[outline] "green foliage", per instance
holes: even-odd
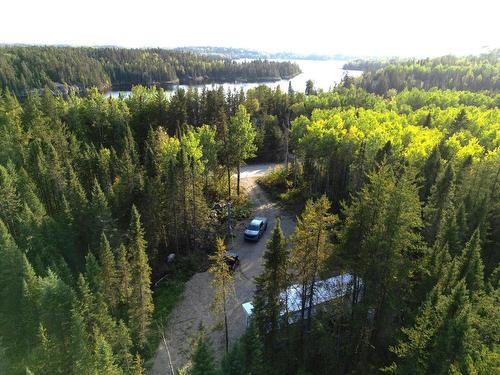
[[[500,76],[500,64],[499,59],[500,51],[496,49],[489,53],[478,56],[459,57],[447,56],[417,60],[413,59],[407,60],[394,60],[387,62],[356,61],[345,65],[347,69],[361,69],[365,70],[358,84],[369,91],[384,95],[389,89],[401,90],[414,87],[429,89],[433,87],[473,91],[489,90],[498,91]]]
[[[214,355],[211,346],[211,342],[207,337],[205,332],[202,326],[200,326],[199,335],[192,357],[192,365],[190,371],[190,375],[214,375],[217,373],[215,367]]]
[[[129,304],[129,322],[134,342],[139,348],[143,347],[146,342],[148,329],[151,323],[152,314],[154,309],[152,294],[150,287],[151,281],[151,271],[146,252],[146,243],[144,240],[144,233],[140,219],[140,215],[133,205],[130,225],[128,233],[129,244],[128,245],[128,250],[131,260],[130,264],[131,272],[131,292]]]
[[[276,341],[276,336],[281,319],[281,313],[286,307],[281,295],[282,291],[286,289],[288,280],[288,253],[286,241],[281,228],[281,222],[278,217],[271,238],[266,245],[267,249],[263,256],[264,260],[264,269],[262,273],[256,280],[256,290],[254,294],[253,304],[252,319],[258,332],[266,341],[266,352],[272,358]]]
[[[19,95],[25,95],[32,90],[47,87],[56,92],[68,93],[70,87],[78,92],[94,86],[103,89],[108,89],[112,86],[119,87],[128,87],[139,84],[147,85],[177,83],[186,84],[208,81],[231,82],[244,79],[248,81],[277,80],[292,77],[300,72],[298,65],[287,62],[273,62],[265,60],[258,60],[241,63],[226,58],[205,56],[192,53],[161,49],[86,48],[64,47],[31,47],[1,47],[0,52],[0,88],[8,88]]]
[[[498,279],[500,211],[498,182],[500,114],[498,93],[413,88],[387,92],[386,98],[367,92],[347,78],[332,91],[308,95],[261,86],[244,93],[226,93],[222,90],[180,90],[170,98],[159,88],[134,87],[129,98],[106,98],[95,89],[82,96],[55,97],[47,89],[40,95],[33,93],[20,102],[7,90],[0,95],[0,373],[97,374],[143,374],[143,362],[156,348],[154,320],[166,318],[182,292],[182,285],[205,260],[218,235],[226,231],[224,211],[209,208],[227,197],[228,173],[253,156],[262,160],[280,160],[287,147],[290,155],[288,170],[278,169],[261,182],[280,199],[305,208],[287,256],[283,239],[277,228],[265,256],[264,273],[259,279],[255,299],[255,326],[229,354],[221,369],[227,373],[312,373],[373,373],[384,367],[399,373],[495,373],[498,362]],[[85,86],[103,73],[87,59],[78,60],[88,67],[68,73],[63,67],[85,51],[97,60],[109,56],[112,67],[122,64],[115,51],[68,49],[53,77],[37,77],[40,86],[63,72],[69,81],[95,67]],[[304,324],[276,324],[276,312],[285,302],[275,297],[292,283],[304,286]],[[344,273],[353,275],[345,297],[307,311],[318,280]],[[144,77],[129,78],[139,67],[134,64],[121,73],[115,71],[113,80],[156,79],[146,67],[164,64],[153,56],[161,50],[138,50],[123,58],[137,58],[143,52]],[[249,214],[249,201],[244,196],[233,200],[232,220]],[[217,306],[232,312],[233,302],[219,298]],[[43,47],[43,61],[52,61],[52,49]],[[164,276],[153,296],[150,285]],[[175,252],[175,264],[166,264],[166,256]],[[0,51],[0,72],[5,57]],[[28,47],[18,53],[31,53]]]

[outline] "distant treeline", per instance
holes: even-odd
[[[94,86],[103,91],[113,86],[126,87],[137,84],[145,85],[179,83],[184,84],[210,82],[230,82],[238,80],[256,82],[290,78],[300,73],[299,65],[288,62],[273,62],[262,60],[239,63],[226,58],[205,56],[192,53],[160,49],[95,48],[15,46],[0,48],[0,88],[7,88],[22,96],[33,89],[41,89],[47,86],[54,91],[67,91],[65,85],[73,87],[78,90],[84,90]]]
[[[500,48],[487,54],[463,57],[447,56],[417,60],[418,59],[400,60],[393,59],[388,61],[378,60],[356,60],[344,65],[345,69],[362,70],[366,71],[359,79],[358,84],[367,91],[379,94],[384,94],[392,88],[399,92],[407,88],[417,88],[428,89],[433,88],[478,91],[488,90],[496,92],[500,91]]]
[[[233,59],[264,59],[307,60],[329,60],[333,59],[338,60],[347,60],[353,58],[348,56],[339,54],[334,55],[308,54],[302,54],[290,52],[278,52],[272,53],[242,48],[222,47],[200,46],[196,46],[192,47],[179,47],[174,49],[175,51],[188,52],[207,55],[216,56]]]

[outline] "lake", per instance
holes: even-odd
[[[288,91],[289,82],[291,82],[292,86],[295,91],[304,92],[307,80],[312,80],[316,89],[328,90],[341,80],[347,74],[353,77],[357,77],[361,75],[363,71],[345,70],[342,68],[345,61],[333,60],[327,60],[323,61],[315,60],[273,60],[276,61],[291,61],[297,63],[303,72],[290,80],[281,80],[273,82],[245,83],[214,83],[190,86],[201,90],[203,87],[210,88],[217,88],[221,86],[226,90],[235,90],[239,91],[242,87],[245,92],[250,88],[254,88],[260,85],[266,85],[272,88],[280,87],[284,91]],[[132,92],[128,91],[110,91],[105,94],[112,97],[127,96]],[[173,85],[171,89],[166,89],[166,92],[172,93],[180,87],[187,89],[189,85]]]

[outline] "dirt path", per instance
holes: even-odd
[[[268,230],[260,241],[256,243],[245,242],[242,236],[244,223],[239,223],[235,228],[236,237],[232,245],[233,251],[237,252],[241,260],[241,267],[235,274],[235,285],[236,299],[229,310],[228,316],[229,326],[230,345],[245,332],[246,319],[241,304],[251,300],[255,289],[254,278],[261,273],[262,265],[262,256],[265,249],[266,243],[270,236],[277,216],[281,217],[283,230],[286,236],[293,232],[294,224],[293,218],[285,215],[277,206],[270,202],[264,191],[256,184],[256,179],[264,174],[275,165],[272,164],[260,164],[243,167],[241,175],[243,187],[255,206],[255,215],[268,217],[269,223]],[[224,351],[224,339],[223,330],[214,330],[214,321],[211,316],[210,309],[214,293],[210,284],[212,277],[208,272],[195,274],[186,285],[182,300],[176,306],[169,317],[166,335],[174,369],[178,369],[185,365],[191,354],[192,338],[196,335],[200,321],[210,334],[214,350],[219,358]],[[169,369],[167,355],[164,347],[161,343],[153,360],[149,375],[172,375]]]

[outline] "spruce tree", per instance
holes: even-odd
[[[121,307],[126,307],[125,311],[128,310],[128,303],[130,302],[131,294],[131,282],[132,277],[131,273],[130,264],[128,257],[127,249],[122,243],[118,249],[116,261],[117,299]]]
[[[329,213],[330,207],[330,203],[325,195],[315,201],[311,199],[307,201],[303,212],[297,221],[297,225],[291,239],[292,245],[290,253],[290,266],[293,270],[292,279],[300,285],[301,291],[301,330],[304,334],[305,328],[305,319],[311,320],[316,281],[317,282],[321,271],[325,265],[332,249],[329,236],[329,231],[336,220],[336,216]]]
[[[130,265],[131,269],[131,294],[129,304],[129,324],[134,342],[137,347],[141,348],[145,345],[154,307],[152,297],[152,292],[150,287],[151,281],[151,272],[146,251],[146,243],[144,239],[144,233],[137,209],[133,205],[132,210],[130,226],[128,232],[128,238],[129,240],[128,247],[131,259]]]
[[[479,229],[476,229],[471,238],[464,248],[461,257],[461,274],[464,278],[467,289],[472,296],[484,292],[484,272],[483,274],[484,267],[481,256],[481,249]]]
[[[122,375],[123,373],[116,363],[113,354],[111,347],[105,337],[95,328],[92,334],[92,351],[93,371],[96,373],[100,373],[110,375]]]
[[[106,236],[103,231],[101,235],[100,252],[101,275],[103,292],[106,302],[111,309],[115,308],[118,302],[119,297],[116,292],[119,288],[117,274],[117,269],[115,259]]]
[[[244,373],[248,375],[257,375],[267,373],[265,364],[263,357],[263,352],[264,350],[261,339],[255,326],[252,322],[241,339],[242,343],[241,348],[243,355]]]
[[[262,273],[256,280],[256,289],[254,297],[252,317],[260,335],[266,339],[267,348],[266,352],[273,356],[276,336],[280,321],[282,311],[286,310],[284,305],[286,302],[282,297],[282,293],[286,290],[287,284],[287,276],[288,254],[286,241],[281,228],[281,222],[278,217],[272,235],[266,246],[267,248],[263,255],[264,263],[264,269]]]
[[[15,235],[15,219],[21,206],[18,193],[16,189],[15,178],[12,174],[16,172],[12,171],[10,172],[5,167],[0,164],[0,218],[9,229],[10,232]]]
[[[221,364],[221,371],[222,375],[238,375],[245,374],[244,365],[243,352],[242,354],[241,344],[238,342],[236,342],[231,349],[223,358]]]
[[[133,361],[132,366],[128,372],[127,371],[123,372],[127,375],[144,375],[145,373],[143,365],[143,361],[140,355],[137,353],[134,357]]]
[[[130,337],[129,331],[124,321],[120,319],[116,325],[115,330],[113,337],[111,341],[113,351],[115,355],[116,361],[119,366],[124,372],[124,374],[134,374],[135,360],[134,356],[131,353],[132,345],[132,341]]]
[[[108,205],[107,199],[96,178],[94,180],[89,208],[89,218],[92,218],[92,222],[93,224],[91,228],[92,234],[92,238],[90,242],[92,248],[96,248],[99,244],[101,235],[104,233],[109,240],[114,236],[114,224],[111,211]]]
[[[424,216],[427,226],[425,232],[425,238],[430,246],[434,243],[445,222],[445,218],[450,218],[454,211],[454,201],[453,203],[455,188],[455,175],[452,162],[448,162],[445,170],[437,179],[436,184],[432,187],[430,196],[427,204],[424,210]]]
[[[216,238],[216,247],[214,255],[210,256],[209,258],[212,263],[208,271],[213,275],[212,285],[215,290],[215,295],[211,307],[217,321],[223,324],[225,333],[225,348],[226,354],[229,350],[228,311],[229,302],[233,299],[235,294],[234,289],[234,278],[230,271],[229,267],[226,261],[226,246],[221,238]]]
[[[437,176],[440,174],[442,162],[440,153],[439,146],[435,146],[428,157],[423,167],[422,173],[424,181],[420,191],[420,196],[423,201],[426,201],[431,191],[432,186],[435,184]]]
[[[2,340],[2,345],[6,352],[7,358],[16,360],[23,356],[28,348],[26,345],[29,341],[23,323],[22,315],[23,311],[23,292],[25,282],[23,272],[25,259],[11,236],[2,220],[0,218],[0,302],[0,329]],[[35,285],[28,285],[34,288],[30,291],[35,293]]]
[[[192,364],[190,372],[190,375],[216,375],[217,373],[215,366],[214,354],[213,353],[210,341],[206,334],[202,325],[200,325],[199,334],[192,356],[191,360]]]

